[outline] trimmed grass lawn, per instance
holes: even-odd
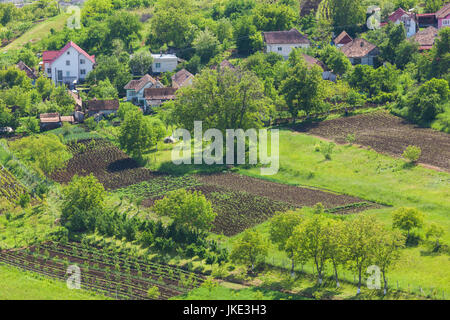
[[[59,15],[48,19],[35,25],[29,30],[25,32],[25,33],[2,49],[2,52],[21,49],[25,44],[30,42],[35,43],[47,36],[52,28],[56,31],[63,29],[63,28],[66,23],[67,19],[70,15],[63,13]]]
[[[67,288],[66,283],[45,278],[33,273],[23,271],[16,268],[0,264],[0,300],[93,300],[108,299],[106,297],[83,290],[72,290]]]

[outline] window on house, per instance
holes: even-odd
[[[67,55],[70,55],[70,51],[67,51]]]
[[[48,68],[47,71],[48,74],[51,74],[51,68]]]
[[[66,60],[66,65],[69,66],[70,64],[70,60]]]
[[[70,77],[70,71],[66,71],[66,76],[69,77]]]
[[[161,66],[161,64],[160,63],[156,63],[155,66],[156,68],[160,68]]]
[[[354,58],[353,60],[354,64],[361,64],[361,58]]]
[[[278,47],[278,51],[282,51],[282,47]]]
[[[85,75],[86,74],[86,70],[85,69],[81,69],[80,72],[81,75]]]
[[[80,64],[85,64],[85,60],[84,59],[80,59]]]

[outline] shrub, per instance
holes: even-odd
[[[356,139],[356,137],[354,133],[352,134],[348,134],[346,138],[346,142],[350,144],[350,145],[354,143]]]
[[[403,157],[407,159],[412,163],[416,163],[419,158],[421,154],[421,148],[416,146],[409,145],[404,151],[403,153]]]
[[[336,145],[332,142],[328,143],[321,143],[320,151],[324,156],[326,160],[331,160],[331,155],[335,146]]]
[[[324,213],[324,205],[320,202],[319,202],[315,204],[313,210],[315,214],[319,214]]]

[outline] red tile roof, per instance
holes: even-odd
[[[449,14],[450,16],[450,2],[445,5],[439,10],[435,13],[436,17],[439,19],[441,19],[447,17]]]
[[[235,66],[226,59],[225,59],[218,65],[220,66],[215,65],[211,66],[211,69],[216,70],[218,67],[223,70],[224,68],[235,69]]]
[[[73,42],[69,41],[61,50],[57,51],[47,51],[43,52],[43,59],[44,63],[50,63],[52,62],[61,56],[65,51],[71,47],[72,47],[77,50],[80,54],[82,54],[89,60],[93,63],[95,63],[95,57],[93,54],[92,56],[86,53],[86,52]]]
[[[119,100],[115,99],[106,100],[102,100],[92,99],[87,102],[87,108],[89,112],[96,112],[106,110],[118,110],[119,106]]]
[[[344,45],[352,41],[353,39],[345,32],[347,31],[342,31],[334,40],[335,45],[340,44]]]
[[[407,15],[411,18],[415,20],[414,15],[414,14],[407,12],[403,9],[402,8],[398,8],[395,12],[391,14],[388,18],[390,21],[395,22],[399,20],[402,16]]]
[[[288,31],[279,31],[263,32],[264,41],[268,44],[309,44],[310,42],[306,36],[301,34],[297,29],[293,28]]]
[[[415,34],[415,35],[411,37],[411,39],[417,42],[418,42],[420,51],[421,50],[426,50],[431,49],[431,48],[434,44],[435,40],[438,35],[438,30],[434,27],[431,26],[427,28],[419,31]]]
[[[348,43],[342,47],[341,48],[342,52],[349,58],[360,58],[366,56],[370,53],[375,49],[377,48],[377,47],[366,40],[364,39],[357,38],[352,41],[353,42]]]
[[[144,89],[144,96],[146,100],[171,100],[175,99],[175,93],[177,89],[175,88],[169,87],[165,87],[167,88],[148,88]]]
[[[183,87],[184,86],[188,84],[186,81],[194,77],[190,72],[183,68],[173,75],[171,79],[172,79],[172,87],[177,88]]]
[[[42,113],[44,114],[40,114],[40,122],[43,123],[56,123],[61,121],[59,113]]]
[[[139,91],[146,85],[150,82],[155,85],[158,82],[154,78],[147,74],[138,80],[132,80],[123,88],[126,90],[134,90],[137,92]]]

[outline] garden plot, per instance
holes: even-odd
[[[112,144],[105,140],[97,139],[90,139],[88,140],[81,140],[76,143],[69,144],[69,148],[73,154],[73,158],[69,160],[66,167],[51,174],[51,178],[55,181],[62,183],[66,183],[70,181],[74,175],[88,175],[92,173],[103,184],[106,189],[115,189],[131,185],[157,177],[162,176],[141,166],[132,158]]]
[[[12,203],[16,203],[19,198],[22,194],[27,193],[26,189],[7,169],[2,166],[0,168],[0,198],[3,198]]]
[[[38,273],[65,281],[68,277],[67,271],[68,265],[77,265],[81,270],[81,288],[92,290],[117,299],[148,299],[147,293],[149,288],[157,287],[160,293],[157,299],[165,300],[177,295],[186,293],[190,290],[199,286],[204,280],[203,276],[171,266],[149,262],[125,253],[107,250],[96,247],[73,242],[64,245],[53,242],[39,245],[20,250],[0,251],[0,262],[15,266],[19,268]]]
[[[355,134],[356,139],[355,143],[362,145],[371,147],[378,152],[390,154],[396,156],[401,156],[403,152],[408,145],[413,145],[421,148],[422,152],[419,162],[441,168],[450,171],[450,135],[445,133],[426,128],[420,128],[384,111],[371,113],[358,115],[298,126],[296,130],[302,132],[334,140],[339,143],[346,143],[346,137],[350,134]]]

